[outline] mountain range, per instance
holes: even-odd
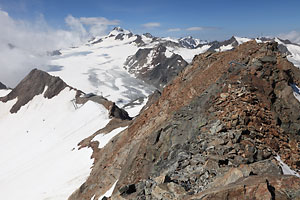
[[[82,45],[50,52],[51,62],[46,72],[35,68],[14,88],[10,89],[0,82],[0,127],[3,131],[0,135],[0,171],[1,198],[6,199],[95,199],[276,199],[300,199],[300,134],[299,108],[300,94],[299,90],[300,80],[300,45],[277,38],[244,38],[235,36],[225,41],[204,41],[190,37],[177,39],[155,37],[149,33],[138,35],[116,26],[108,35],[94,38]]]

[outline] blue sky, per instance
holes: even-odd
[[[300,0],[287,0],[283,1],[271,0],[208,0],[189,0],[185,1],[173,0],[116,0],[112,1],[94,0],[0,0],[0,8],[5,11],[14,19],[19,19],[33,21],[42,15],[49,26],[62,29],[66,28],[65,18],[70,15],[76,18],[85,17],[104,17],[109,20],[119,20],[119,26],[137,33],[149,32],[158,36],[167,36],[180,37],[190,35],[201,39],[216,40],[226,39],[233,35],[255,37],[263,35],[268,36],[273,36],[288,33],[292,31],[300,31],[300,11]],[[147,23],[150,26],[142,26]],[[115,25],[109,25],[110,28]]]

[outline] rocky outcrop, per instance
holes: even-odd
[[[235,37],[233,35],[229,40],[221,41],[222,42],[216,41],[214,41],[207,44],[211,46],[207,51],[210,52],[214,52],[219,51],[219,50],[222,46],[226,46],[231,45],[232,48],[237,46],[239,45]]]
[[[198,39],[196,39],[190,36],[191,37],[187,37],[181,38],[178,40],[180,45],[183,47],[191,49],[195,49],[196,48],[201,47],[201,45],[209,43],[206,41],[201,41]]]
[[[0,82],[0,89],[7,89],[7,88],[4,84]]]
[[[297,116],[300,111],[299,102],[294,96],[294,92],[291,86],[300,84],[300,71],[282,56],[278,50],[276,43],[258,43],[253,41],[242,44],[231,51],[216,53],[206,52],[195,57],[191,65],[187,67],[165,87],[160,97],[140,114],[127,129],[117,136],[99,152],[100,156],[94,166],[90,176],[84,184],[69,199],[89,199],[93,197],[97,198],[103,194],[118,180],[111,199],[218,199],[228,197],[239,199],[255,198],[266,199],[299,198],[300,178],[283,175],[279,164],[274,156],[278,156],[294,170],[300,170],[300,151],[299,120]]]
[[[217,200],[222,199],[254,199],[258,200],[275,199],[299,199],[300,195],[300,185],[299,178],[292,176],[274,176],[270,175],[262,176],[258,176],[254,175],[239,180],[232,184],[211,189],[187,199]]]
[[[83,104],[87,102],[88,101],[92,101],[99,104],[103,105],[109,112],[109,117],[112,118],[116,118],[122,120],[130,120],[132,119],[124,109],[118,107],[114,102],[110,101],[107,99],[105,97],[92,94],[84,94],[86,95],[78,96],[76,99],[76,103],[81,104]]]
[[[134,74],[139,78],[152,85],[159,89],[161,89],[169,82],[175,77],[177,76],[179,72],[183,70],[188,64],[182,57],[178,55],[168,51],[164,45],[159,45],[153,48],[139,49],[135,55],[129,57],[124,64],[126,69],[131,73]]]
[[[22,106],[26,104],[31,100],[32,100],[34,96],[41,94],[44,92],[44,97],[50,99],[57,95],[58,94],[64,89],[69,86],[67,84],[58,77],[56,77],[52,76],[45,72],[37,69],[33,69],[10,93],[7,96],[0,98],[0,101],[5,102],[12,100],[16,98],[17,98],[17,101],[13,106],[10,111],[12,113],[16,113]]]

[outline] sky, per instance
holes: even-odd
[[[282,34],[286,34],[292,31],[300,31],[300,11],[299,13],[300,4],[299,0],[240,0],[189,0],[185,1],[173,0],[113,0],[115,1],[94,0],[0,0],[0,8],[8,13],[12,18],[33,21],[42,16],[50,27],[63,29],[68,28],[64,19],[70,15],[76,18],[84,17],[88,18],[95,17],[103,17],[109,20],[115,20],[119,21],[119,26],[137,33],[149,32],[157,36],[167,36],[180,37],[190,35],[201,39],[212,40],[224,40],[234,35],[252,37],[263,36],[270,36]]]
[[[210,41],[228,39],[234,35],[243,37],[278,36],[284,39],[289,39],[294,42],[300,43],[300,0],[294,0],[250,0],[188,0],[184,1],[174,0],[116,0],[112,1],[96,0],[0,0],[0,81],[11,87],[15,86],[32,67],[46,68],[49,63],[49,56],[43,54],[45,52],[77,45],[86,41],[94,36],[101,36],[107,34],[113,27],[118,26],[138,34],[149,32],[155,36],[164,37],[168,36],[178,38],[188,36]]]

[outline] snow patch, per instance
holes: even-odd
[[[3,97],[9,94],[11,91],[10,89],[1,89],[0,92],[0,97]]]
[[[106,134],[100,134],[94,137],[93,141],[98,141],[99,143],[99,144],[98,148],[102,148],[105,147],[105,146],[113,137],[117,135],[121,132],[127,128],[128,127],[119,127],[121,128],[117,128],[110,132]]]
[[[203,46],[195,49],[181,48],[177,48],[167,47],[168,51],[169,51],[182,56],[184,60],[190,63],[194,57],[194,56],[199,54],[202,53],[206,52],[211,46],[212,45],[205,45]]]
[[[166,58],[168,58],[172,57],[173,53],[174,52],[172,52],[167,49],[166,50],[165,54]]]
[[[296,67],[300,68],[300,46],[295,45],[291,44],[287,44],[284,46],[286,46],[288,50],[291,54],[291,55],[287,57],[288,60],[293,63]]]
[[[98,200],[102,200],[103,197],[111,197],[112,194],[117,182],[119,181],[117,180],[107,192],[101,196],[100,196]]]
[[[230,50],[234,48],[231,43],[230,45],[224,46],[226,45],[222,45],[219,49],[216,49],[217,52],[221,52]]]
[[[292,175],[296,176],[300,178],[300,175],[296,172],[294,170],[290,169],[290,167],[284,163],[281,159],[279,155],[278,154],[275,158],[278,162],[279,160],[279,163],[282,169],[283,174],[286,175]]]
[[[235,36],[234,37],[238,43],[239,45],[249,41],[251,41],[251,39],[243,37],[239,37]]]
[[[292,84],[291,86],[293,90],[293,94],[296,99],[300,102],[300,89],[296,86],[298,85]]]

